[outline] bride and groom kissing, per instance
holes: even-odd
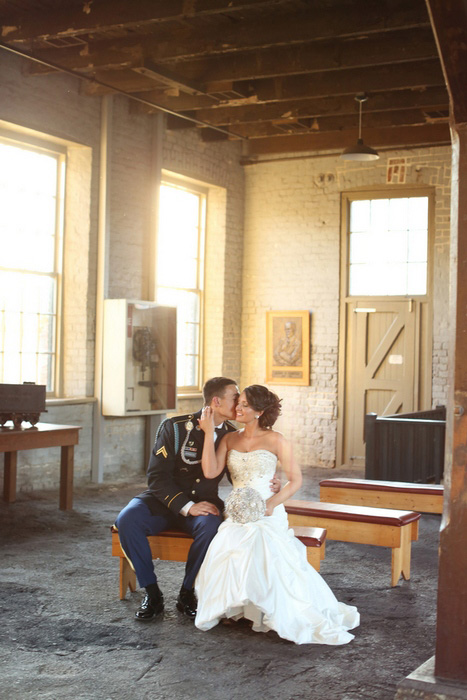
[[[251,620],[253,631],[275,630],[282,638],[298,643],[345,644],[354,637],[347,631],[359,625],[357,609],[338,602],[324,580],[307,562],[306,550],[289,529],[284,504],[301,486],[302,478],[290,444],[280,433],[272,429],[281,409],[278,397],[264,386],[254,385],[245,388],[240,395],[235,381],[225,377],[214,377],[203,386],[204,408],[197,413],[166,419],[159,428],[148,467],[148,489],[133,499],[118,515],[116,523],[122,548],[134,568],[140,586],[147,591],[135,615],[137,620],[148,621],[164,611],[164,599],[158,585],[147,537],[173,527],[189,532],[194,539],[188,554],[183,582],[176,604],[178,610],[194,620],[198,629],[209,630],[223,618]],[[224,505],[218,494],[218,484],[226,472],[234,487],[227,500],[224,519]],[[282,487],[275,475],[278,460],[288,480]],[[241,425],[240,431],[229,420],[234,420]]]

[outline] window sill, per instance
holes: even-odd
[[[46,406],[59,406],[63,405],[84,404],[97,402],[95,397],[84,397],[68,398],[62,397],[64,398],[46,398]]]
[[[203,399],[203,395],[201,391],[196,393],[177,393],[177,398],[180,399]]]

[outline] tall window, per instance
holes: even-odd
[[[349,294],[354,295],[368,295],[372,296],[387,295],[425,295],[427,291],[428,231],[428,196],[421,197],[402,197],[355,200],[350,203]]]
[[[60,290],[64,164],[64,155],[0,140],[0,381],[4,383],[20,383],[27,381],[45,384],[49,393],[56,391],[58,323],[58,313]]]
[[[206,194],[180,182],[165,181],[161,186],[160,193],[156,278],[157,287],[156,302],[177,307],[177,382],[178,390],[186,393],[198,391],[202,384],[201,369],[202,334],[201,329],[203,306],[205,222],[206,218]]]

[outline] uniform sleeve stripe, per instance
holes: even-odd
[[[184,492],[179,492],[174,496],[172,498],[167,505],[167,507],[171,507],[170,506],[174,499],[176,498]]]

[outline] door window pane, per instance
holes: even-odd
[[[425,295],[427,291],[428,231],[428,197],[396,198],[352,201],[350,205],[349,286],[349,295],[385,296],[390,295]]]

